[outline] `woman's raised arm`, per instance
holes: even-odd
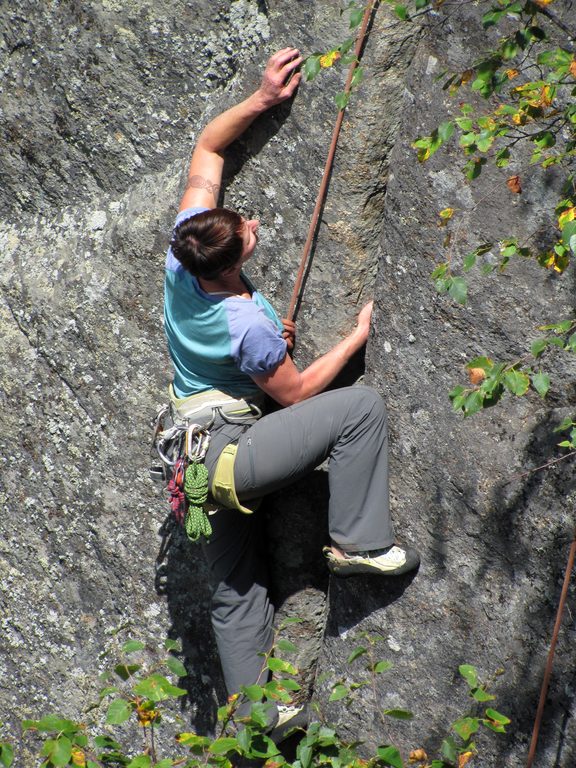
[[[303,60],[296,48],[286,48],[279,51],[270,58],[265,69],[259,88],[245,100],[217,116],[201,132],[193,152],[189,169],[186,188],[178,210],[196,206],[211,208],[216,207],[221,183],[224,160],[224,152],[228,146],[244,132],[258,116],[277,104],[292,97],[300,81],[301,75],[296,70]]]

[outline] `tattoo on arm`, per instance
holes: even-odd
[[[193,175],[188,177],[186,188],[196,188],[205,189],[212,193],[217,202],[220,185],[212,182],[208,179],[199,175]]]

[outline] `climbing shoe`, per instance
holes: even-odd
[[[268,734],[269,738],[277,745],[284,741],[292,735],[298,730],[304,731],[308,727],[309,715],[308,705],[300,706],[288,706],[278,705],[278,719],[271,730]]]
[[[335,555],[329,547],[325,547],[323,551],[326,558],[329,570],[335,575],[342,577],[360,574],[369,574],[399,576],[417,568],[420,562],[419,553],[414,549],[393,545],[389,548],[364,552],[344,553],[342,558]]]

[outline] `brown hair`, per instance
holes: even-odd
[[[242,235],[243,219],[238,213],[225,208],[214,208],[188,218],[178,225],[174,231],[171,243],[172,253],[192,275],[206,279],[214,279],[223,271],[233,266],[240,260],[244,246]]]

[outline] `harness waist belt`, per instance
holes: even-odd
[[[203,421],[212,417],[214,408],[220,410],[222,414],[233,418],[252,414],[255,418],[261,415],[261,408],[265,397],[257,393],[241,398],[234,398],[221,391],[213,389],[183,398],[178,398],[175,394],[172,383],[169,388],[170,401],[177,415],[183,419]]]

